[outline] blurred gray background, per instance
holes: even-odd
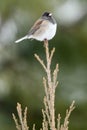
[[[37,19],[41,16],[43,12],[47,11],[52,12],[58,24],[57,34],[49,43],[50,49],[55,46],[56,50],[53,58],[52,69],[57,62],[59,65],[59,69],[58,78],[59,84],[56,90],[56,102],[55,100],[56,116],[59,112],[64,119],[66,108],[71,104],[72,100],[76,100],[76,108],[72,114],[70,120],[69,130],[87,130],[87,0],[48,0],[44,1],[38,0],[0,0],[0,130],[16,130],[14,122],[12,118],[12,112],[16,113],[16,106],[17,102],[20,102],[24,108],[26,105],[28,108],[28,123],[31,129],[33,123],[36,123],[36,127],[37,129],[41,127],[42,116],[41,109],[44,108],[43,102],[44,92],[43,86],[42,79],[45,74],[42,68],[39,64],[34,57],[34,53],[36,53],[42,57],[45,61],[45,55],[43,46],[43,42],[39,42],[34,40],[25,40],[18,44],[15,44],[14,41],[18,39],[27,34],[30,28]]]

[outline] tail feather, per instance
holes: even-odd
[[[18,43],[22,41],[23,40],[27,39],[28,38],[27,35],[15,41],[15,43]]]

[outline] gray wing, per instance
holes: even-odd
[[[28,33],[28,36],[33,35],[40,27],[43,21],[43,19],[40,19],[36,21]]]

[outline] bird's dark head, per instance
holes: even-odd
[[[46,12],[44,12],[41,18],[45,20],[47,20],[52,23],[55,24],[56,22],[52,15],[52,13]]]
[[[47,17],[51,17],[52,15],[52,13],[46,12],[41,16],[45,17],[43,16]]]

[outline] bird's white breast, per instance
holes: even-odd
[[[57,26],[57,24],[54,24],[50,22],[47,22],[49,23],[41,27],[41,29],[37,31],[39,33],[37,35],[33,37],[33,38],[37,40],[42,41],[46,39],[49,40],[53,38],[56,32]]]
[[[49,27],[47,33],[46,31],[47,39],[48,40],[49,40],[53,38],[56,33],[57,24],[49,24]]]

